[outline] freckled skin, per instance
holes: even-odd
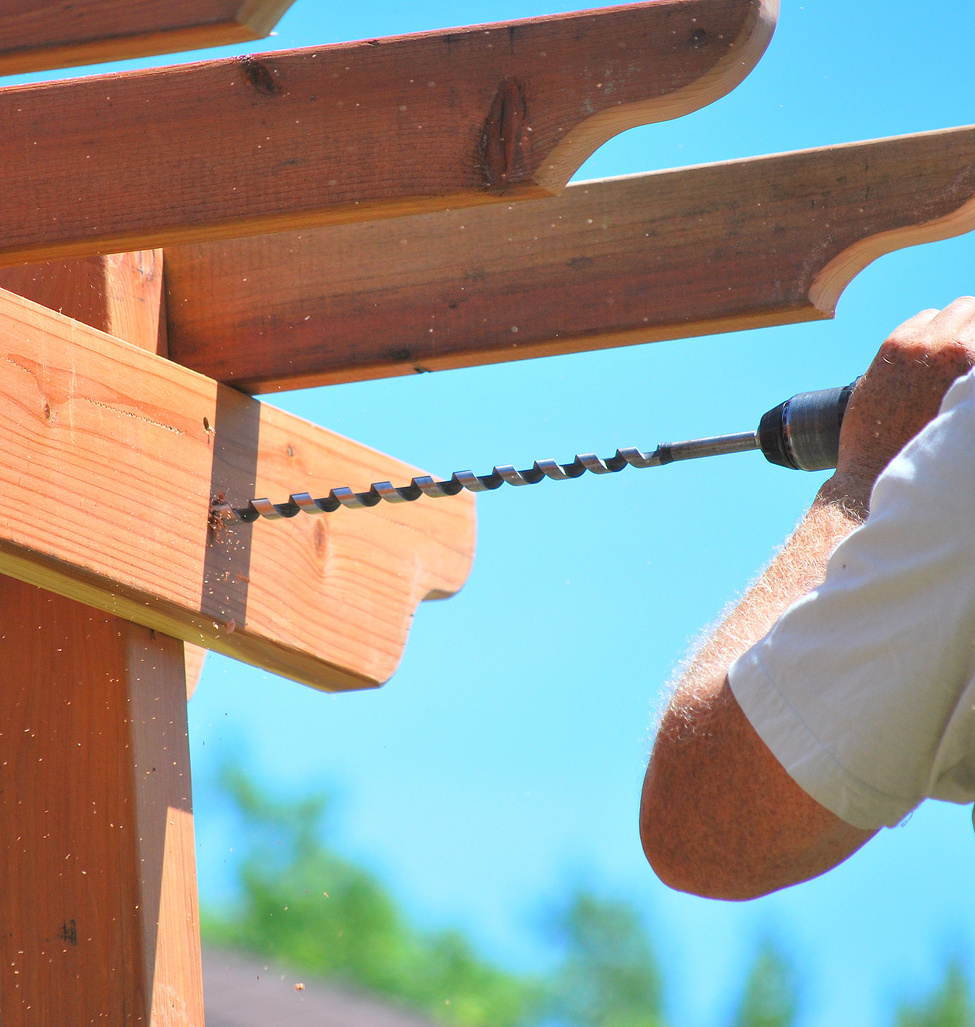
[[[790,777],[748,722],[727,685],[727,671],[733,661],[766,633],[789,605],[822,581],[827,559],[838,543],[868,515],[871,489],[878,475],[896,453],[934,417],[951,382],[975,365],[975,297],[962,297],[941,311],[926,309],[899,327],[886,341],[855,390],[844,419],[837,471],[822,487],[807,516],[776,559],[692,661],[662,720],[645,777],[640,814],[641,837],[647,858],[662,880],[674,888],[715,898],[748,899],[815,877],[846,859],[876,833],[845,823],[810,797]]]

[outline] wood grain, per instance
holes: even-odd
[[[964,128],[569,186],[559,199],[168,249],[166,275],[170,346],[173,359],[253,393],[389,376],[831,317],[842,289],[870,260],[896,249],[975,229],[975,128]]]
[[[0,729],[11,742],[29,734],[28,755],[19,752],[14,767],[27,770],[40,801],[23,803],[21,790],[2,781],[10,761],[0,769],[0,795],[17,795],[19,802],[0,809],[0,836],[30,840],[25,853],[13,846],[3,855],[7,871],[0,902],[34,907],[28,919],[3,905],[0,918],[16,927],[6,935],[9,975],[0,974],[0,1003],[5,1023],[150,1023],[159,1027],[198,1027],[202,1022],[202,982],[185,698],[191,685],[183,667],[202,663],[199,649],[9,578],[0,578],[5,666],[18,676],[18,685],[0,695]],[[161,250],[116,255],[0,272],[0,280],[153,353],[165,353]],[[66,874],[66,866],[80,866],[81,874]]]
[[[255,40],[266,36],[294,0],[124,0],[5,0],[0,9],[0,76],[127,59]]]
[[[259,523],[208,537],[210,496],[221,493],[234,505],[256,496],[282,496],[302,487],[318,496],[339,483],[363,488],[374,480],[409,478],[416,469],[256,401],[169,361],[116,340],[11,293],[0,291],[0,412],[7,429],[0,456],[0,571],[131,620],[325,689],[365,687],[386,681],[398,663],[416,606],[422,599],[453,594],[466,579],[475,544],[473,497],[280,521]]]
[[[182,648],[177,641],[7,577],[0,577],[0,607],[7,612],[0,637],[0,658],[6,671],[0,702],[0,857],[4,881],[0,893],[0,1002],[4,1027],[33,1027],[38,1024],[102,1024],[113,1026],[198,1027],[203,1023],[202,994]]]
[[[168,354],[162,289],[163,277],[163,250],[148,250],[129,253],[91,256],[79,259],[0,268],[0,288],[8,290],[129,343],[163,356]]]
[[[590,12],[86,79],[13,88],[0,92],[0,124],[5,125],[0,204],[0,263],[12,264],[410,213],[557,193],[594,148],[626,127],[681,116],[718,98],[743,80],[765,50],[777,16],[778,0],[654,0]]]
[[[69,261],[58,261],[0,269],[0,287],[23,296],[115,337],[162,356],[168,356],[163,290],[163,250],[149,250],[120,254],[96,255]],[[202,672],[206,650],[185,642],[185,665],[187,698],[193,694]]]

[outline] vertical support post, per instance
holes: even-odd
[[[202,986],[186,710],[183,643],[9,578],[0,577],[0,664],[7,674],[0,691],[0,1016],[4,1027],[49,1024],[150,1025],[154,1027],[203,1027]],[[160,346],[161,251],[46,266],[35,285],[45,280],[52,293],[42,301],[71,315],[87,310],[84,319],[151,349]]]

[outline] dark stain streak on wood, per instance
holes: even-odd
[[[505,78],[495,96],[481,136],[481,165],[484,183],[488,189],[501,191],[527,177],[531,150],[527,114],[527,103],[523,86],[513,78]]]
[[[281,93],[281,88],[272,70],[262,61],[252,57],[244,57],[241,61],[242,73],[249,84],[258,92],[268,96],[274,96]]]

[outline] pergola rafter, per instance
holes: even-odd
[[[689,113],[731,91],[757,63],[774,29],[777,0],[655,0],[604,10],[364,42],[7,89],[0,92],[0,123],[4,124],[3,193],[0,197],[0,265],[353,221],[557,194],[593,149],[624,129]]]
[[[169,248],[166,277],[171,352],[175,360],[253,393],[484,364],[832,317],[842,289],[871,261],[896,249],[957,235],[975,229],[975,128],[969,127],[568,186],[558,198],[368,223]]]

